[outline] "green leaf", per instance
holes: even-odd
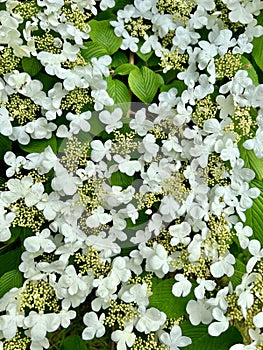
[[[114,105],[106,108],[111,111],[118,107],[122,109],[124,114],[128,114],[127,113],[130,107],[130,103],[131,97],[130,93],[128,89],[124,83],[117,79],[112,79],[110,76],[107,80],[108,85],[107,87],[107,91],[109,95],[114,101]]]
[[[120,186],[124,189],[126,188],[133,183],[134,179],[134,177],[133,176],[129,176],[125,174],[120,172],[121,171],[116,171],[118,172],[114,172],[111,176],[110,181],[111,186]]]
[[[55,135],[53,135],[50,139],[46,140],[31,140],[29,144],[25,145],[19,145],[22,150],[29,153],[40,153],[44,151],[47,146],[50,146],[54,152],[55,153],[57,153],[57,143]]]
[[[71,335],[65,338],[61,347],[60,350],[86,350],[87,348],[85,343],[81,338],[80,336],[76,335]]]
[[[139,68],[135,65],[128,63],[124,63],[126,64],[123,64],[116,68],[115,72],[114,70],[114,75],[125,75],[129,74],[132,70],[136,69],[139,70]]]
[[[39,73],[42,68],[42,66],[40,62],[39,62],[37,58],[33,57],[24,57],[22,60],[22,64],[23,70],[29,74],[29,75],[33,77],[34,76],[38,73]]]
[[[244,160],[244,167],[251,169],[255,172],[256,176],[256,179],[261,180],[263,179],[263,159],[261,158],[257,158],[253,150],[249,150],[245,149],[242,145],[239,148],[240,153],[240,157]]]
[[[105,47],[101,44],[97,42],[95,42],[89,41],[84,44],[86,48],[85,48],[81,50],[81,54],[86,61],[90,61],[93,57],[99,58],[100,57],[108,54],[108,53]]]
[[[258,38],[254,38],[253,42],[252,40],[253,49],[251,54],[259,68],[263,71],[263,58],[262,41],[262,36]],[[260,14],[257,18],[257,24],[259,25],[263,25],[263,12],[262,10]]]
[[[177,96],[181,96],[182,92],[186,89],[186,86],[184,82],[179,80],[176,80],[172,82],[172,83],[164,85],[161,86],[160,89],[161,92],[168,91],[172,88],[176,88],[178,92]]]
[[[261,192],[259,196],[253,200],[253,204],[251,208],[249,208],[246,212],[246,222],[245,224],[253,228],[253,238],[255,238],[259,240],[263,244],[262,220],[263,204],[263,182],[258,180],[254,180],[250,182],[250,187],[255,187],[259,188]]]
[[[244,56],[241,56],[242,68],[248,72],[248,75],[251,79],[254,84],[257,85],[259,84],[258,77],[257,73],[250,61]]]
[[[183,335],[192,338],[192,344],[184,348],[186,350],[228,350],[233,345],[237,343],[243,343],[242,337],[238,330],[232,326],[228,330],[217,337],[210,336],[208,333],[208,326],[201,324],[197,326],[193,326],[190,322],[184,321],[181,325]]]
[[[189,300],[193,299],[193,293],[191,292],[188,296],[184,297],[177,297],[172,294],[172,288],[176,280],[172,279],[158,280],[158,282],[153,284],[152,290],[153,294],[149,297],[149,304],[151,307],[155,307],[159,310],[165,312],[168,318],[177,318],[181,316],[186,314],[186,306]]]
[[[1,276],[5,273],[11,270],[17,269],[19,264],[20,264],[21,248],[17,248],[17,249],[10,250],[10,251],[0,256],[0,276]]]
[[[0,136],[0,159],[3,159],[5,153],[8,151],[12,150],[12,142],[8,137],[1,135]]]
[[[7,272],[2,275],[0,279],[0,298],[7,292],[11,289],[15,287],[21,287],[23,283],[23,277],[21,272],[17,269],[13,269],[13,270]]]
[[[141,45],[142,47],[142,42],[139,42],[138,45],[138,49],[136,53],[139,57],[140,58],[145,62],[147,62],[149,60],[153,53],[153,51],[149,51],[151,52],[144,54],[140,51]]]
[[[119,51],[118,51],[113,55],[112,60],[111,66],[114,68],[115,68],[123,64],[125,64],[129,62],[128,58],[123,52]]]
[[[148,68],[147,67],[143,67],[139,70],[135,69],[131,71],[128,78],[128,82],[132,92],[143,102],[148,104],[152,102],[155,96],[160,85],[159,75],[154,72]]]
[[[234,289],[237,285],[241,284],[242,280],[242,276],[246,273],[246,265],[240,260],[236,258],[236,261],[234,267],[235,270],[233,275],[230,278],[231,283],[232,283]]]
[[[110,20],[105,20],[101,21],[91,20],[89,23],[91,30],[89,34],[91,39],[95,42],[100,44],[107,50],[107,54],[111,55],[117,51],[120,47],[122,42],[122,38],[116,36],[113,28],[110,24]]]

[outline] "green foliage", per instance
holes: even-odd
[[[217,337],[213,337],[208,334],[208,326],[201,324],[197,326],[193,326],[190,322],[184,321],[181,325],[182,331],[184,336],[189,336],[192,340],[192,344],[184,348],[186,350],[228,350],[233,345],[237,343],[243,343],[242,337],[236,328],[230,327],[228,330]]]
[[[66,337],[63,342],[62,347],[61,345],[60,350],[86,350],[87,348],[85,343],[81,338],[80,336],[76,335],[71,335],[67,337]]]
[[[38,140],[31,140],[29,144],[25,145],[19,145],[22,150],[27,152],[30,153],[40,153],[44,151],[46,147],[50,146],[55,154],[56,152],[57,154],[57,140],[54,134],[50,139]]]
[[[165,312],[168,318],[178,318],[181,316],[186,314],[186,306],[189,300],[194,299],[193,292],[185,297],[177,297],[172,294],[172,288],[175,282],[175,279],[168,279],[162,280],[157,278],[152,289],[153,294],[149,299],[150,303],[150,307],[155,307],[159,310]]]
[[[93,42],[101,44],[106,50],[107,54],[111,55],[115,53],[120,47],[122,42],[122,39],[118,37],[114,34],[114,30],[112,26],[110,24],[110,20],[106,20],[100,21],[92,20],[89,22],[90,28],[91,26],[90,37]]]
[[[4,156],[4,155],[7,151],[11,151],[12,149],[12,142],[8,137],[1,135],[0,136],[0,158],[1,160]]]
[[[81,54],[86,61],[90,61],[93,57],[98,58],[102,56],[107,55],[107,51],[105,47],[101,44],[97,42],[93,42],[91,41],[85,43],[85,48],[81,50]]]
[[[233,288],[234,288],[242,282],[242,277],[246,271],[246,265],[240,260],[236,258],[236,261],[234,267],[235,270],[233,276],[230,277],[230,280],[232,284]]]
[[[11,289],[15,287],[21,287],[23,283],[23,276],[21,272],[17,269],[13,269],[3,274],[0,278],[0,298]]]
[[[120,172],[121,171],[116,171],[111,175],[110,182],[111,186],[120,186],[124,189],[126,188],[133,183],[134,179],[134,177],[133,176],[129,176],[125,174]]]
[[[246,225],[247,225],[253,228],[253,237],[257,239],[263,243],[262,221],[263,205],[263,182],[258,180],[254,180],[250,182],[250,186],[253,187],[259,188],[261,192],[259,196],[255,199],[253,200],[253,204],[251,208],[249,208],[246,212]]]
[[[246,150],[243,146],[239,147],[240,155],[240,156],[244,161],[244,167],[251,169],[255,172],[256,176],[256,179],[261,180],[263,179],[263,159],[261,158],[257,158],[253,150]]]
[[[162,81],[160,79],[160,75],[156,73],[150,69],[144,66],[140,70],[136,69],[133,69],[130,73],[128,78],[128,82],[131,90],[142,102],[147,103],[151,103],[153,100],[157,92],[158,88],[162,85]]]
[[[111,107],[109,107],[106,109],[113,110],[118,107],[122,108],[124,115],[128,112],[130,104],[131,97],[130,93],[128,89],[124,83],[117,79],[112,79],[110,76],[107,80],[108,84],[107,91],[110,97],[114,99],[114,105]]]
[[[248,75],[251,79],[255,85],[258,85],[258,77],[257,73],[255,69],[249,60],[244,56],[242,56],[241,59],[242,65],[242,69],[246,70],[248,73]]]
[[[128,75],[131,71],[135,69],[139,70],[137,66],[129,63],[124,63],[126,64],[123,64],[117,67],[114,73],[116,75]]]
[[[258,38],[254,38],[253,42],[252,43],[253,45],[252,56],[258,66],[262,71],[263,69],[263,59],[262,40],[262,36]],[[258,24],[263,25],[263,13],[261,10],[261,12],[257,19]]]
[[[123,64],[125,64],[129,62],[128,58],[122,51],[118,51],[113,55],[112,60],[112,64],[111,64],[113,68],[115,68]]]
[[[17,248],[9,251],[6,253],[2,255],[0,255],[0,276],[1,276],[5,273],[11,270],[18,268],[18,267],[20,263],[21,252],[21,248]]]
[[[24,57],[22,60],[22,66],[25,72],[26,72],[32,76],[32,77],[39,73],[42,68],[42,66],[40,62],[34,57]]]

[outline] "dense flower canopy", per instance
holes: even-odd
[[[85,348],[99,339],[109,347],[111,341],[118,350],[171,350],[200,348],[199,338],[206,337],[208,349],[216,348],[216,340],[226,349],[258,350],[263,348],[263,304],[262,259],[263,255],[260,213],[262,209],[263,105],[263,67],[262,62],[263,2],[259,0],[120,0],[26,0],[0,0],[0,153],[2,157],[0,176],[0,238],[2,254],[0,258],[0,349],[71,349],[77,346]]]

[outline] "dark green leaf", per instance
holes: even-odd
[[[1,135],[0,136],[0,159],[3,159],[4,155],[6,152],[11,150],[12,148],[12,142],[8,137]]]
[[[217,337],[213,337],[208,334],[208,326],[201,324],[197,326],[193,326],[190,322],[184,321],[181,325],[183,335],[192,338],[192,344],[184,348],[186,350],[228,350],[233,345],[237,343],[243,343],[242,337],[237,329],[231,326],[228,330]]]
[[[34,57],[24,57],[22,60],[22,64],[23,70],[29,74],[29,75],[33,77],[34,76],[38,73],[39,73],[42,68],[42,66],[40,62]]]
[[[147,67],[143,67],[139,70],[135,69],[130,72],[128,79],[129,85],[132,91],[142,102],[147,103],[151,103],[153,100],[155,96],[160,85],[160,80],[159,75],[154,72],[148,68]]]
[[[21,249],[19,248],[11,250],[10,251],[0,256],[0,276],[1,276],[8,271],[12,270],[17,269],[20,263]]]
[[[113,55],[112,60],[112,64],[110,65],[114,68],[115,68],[123,64],[125,64],[129,62],[128,58],[123,52],[119,51],[118,51]]]
[[[180,96],[181,96],[182,92],[186,89],[186,86],[183,81],[177,80],[176,80],[171,83],[167,85],[162,85],[160,88],[160,90],[161,92],[168,91],[172,88],[176,88],[178,92],[177,95]]]
[[[246,271],[246,266],[243,262],[236,258],[236,261],[234,267],[235,270],[233,275],[231,276],[230,280],[234,288],[242,282],[242,277]]]
[[[110,181],[111,186],[120,186],[124,189],[126,188],[133,183],[134,179],[134,177],[133,176],[129,176],[125,174],[120,172],[121,171],[116,171],[118,172],[114,172],[111,176]]]
[[[128,89],[124,83],[117,79],[112,79],[110,76],[107,80],[108,85],[107,90],[107,91],[109,95],[114,101],[114,105],[110,107],[106,108],[111,111],[118,107],[122,109],[124,114],[126,114],[130,108],[130,104],[131,96]]]
[[[256,72],[256,71],[251,63],[246,57],[242,56],[241,59],[242,65],[242,69],[247,71],[248,72],[248,76],[251,78],[252,82],[256,85],[258,85],[258,76]]]
[[[123,64],[116,68],[116,69],[114,73],[116,75],[126,75],[130,73],[133,69],[135,69],[139,70],[139,68],[135,65],[128,63],[124,64]]]
[[[7,292],[11,289],[15,287],[21,287],[23,283],[23,277],[21,272],[17,269],[13,269],[13,270],[7,272],[2,275],[0,279],[0,298]]]
[[[122,42],[122,38],[116,36],[113,28],[110,24],[110,20],[105,20],[101,21],[91,20],[89,23],[91,30],[89,34],[91,39],[95,42],[100,44],[106,49],[108,54],[111,55],[117,51],[120,47]]]
[[[60,350],[86,350],[87,348],[85,343],[81,338],[80,336],[76,335],[71,335],[65,338],[61,347]]]
[[[262,40],[262,36],[258,38],[254,38],[254,39],[252,43],[253,45],[252,56],[254,59],[259,68],[263,71],[263,57]],[[261,11],[261,12],[257,19],[258,24],[263,25],[263,11]]]
[[[240,152],[240,156],[244,161],[244,167],[251,169],[254,171],[258,180],[262,180],[263,178],[263,159],[261,158],[257,158],[253,150],[249,150],[245,149],[242,145],[239,148]]]
[[[262,220],[263,206],[263,182],[258,180],[254,180],[250,182],[250,187],[255,187],[259,188],[261,192],[259,196],[253,200],[253,204],[251,208],[249,208],[246,212],[246,225],[247,225],[253,228],[253,238],[259,239],[258,240],[263,244]]]
[[[99,58],[100,57],[108,54],[108,53],[105,47],[101,44],[97,42],[93,42],[91,41],[85,43],[85,48],[81,50],[81,54],[86,61],[90,61],[93,57]]]
[[[55,135],[53,135],[50,139],[46,140],[47,139],[41,140],[31,140],[29,144],[27,145],[19,145],[21,149],[29,153],[40,153],[44,151],[47,146],[50,146],[54,152],[55,153],[57,153],[57,143]]]
[[[193,298],[193,293],[191,292],[188,296],[184,297],[177,297],[172,294],[172,288],[175,282],[175,279],[166,279],[164,280],[160,280],[155,284],[153,285],[152,290],[153,294],[149,299],[151,307],[155,307],[159,310],[165,312],[168,318],[177,318],[181,316],[186,314],[186,306],[189,300]]]

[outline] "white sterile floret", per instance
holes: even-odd
[[[252,256],[247,263],[246,269],[249,274],[253,269],[256,263],[262,259],[263,257],[263,248],[261,248],[261,244],[259,240],[254,239],[249,242],[248,249]]]
[[[141,144],[139,147],[139,152],[142,153],[142,158],[147,162],[151,162],[154,157],[156,157],[159,149],[159,147],[156,143],[156,139],[155,136],[151,134],[147,134],[143,139]]]
[[[12,135],[13,129],[11,121],[13,121],[13,118],[9,116],[9,114],[8,110],[4,107],[0,107],[0,134],[5,135],[3,136],[8,136]]]
[[[113,0],[101,0],[100,3],[100,9],[103,11],[108,10],[106,9],[110,8],[114,7],[115,3],[115,1]]]
[[[91,158],[94,162],[98,162],[104,158],[105,156],[108,160],[111,159],[110,150],[112,145],[112,141],[111,140],[107,140],[104,144],[99,140],[95,140],[90,143],[90,144],[92,148],[91,154]]]
[[[165,313],[160,311],[154,307],[147,309],[145,307],[141,306],[138,309],[139,314],[139,318],[135,325],[135,328],[140,332],[142,332],[146,334],[159,330],[164,324],[167,318],[166,314]]]
[[[206,291],[213,291],[217,285],[213,280],[205,280],[198,277],[197,280],[198,286],[194,289],[194,293],[197,299],[203,299]]]
[[[243,226],[243,223],[239,222],[234,226],[234,227],[236,231],[237,236],[239,240],[240,245],[242,249],[246,249],[248,247],[249,243],[249,237],[251,237],[253,233],[253,231],[251,227],[247,226]]]
[[[86,223],[88,227],[94,228],[100,226],[101,224],[104,225],[111,221],[112,219],[111,215],[104,212],[104,208],[102,206],[98,206],[93,212],[86,220]]]
[[[7,165],[9,165],[9,167],[6,171],[7,178],[8,177],[12,177],[16,172],[17,174],[26,162],[26,159],[22,156],[20,156],[16,157],[16,156],[13,152],[9,151],[7,152],[6,152],[4,156],[4,160]],[[1,120],[0,122],[1,124]]]
[[[142,255],[146,260],[146,265],[145,267],[146,271],[150,271],[154,272],[159,278],[165,277],[163,276],[168,273],[170,268],[169,263],[171,261],[171,257],[168,256],[168,253],[163,246],[164,245],[159,244],[155,241],[152,248],[148,247],[143,243],[139,245],[139,248]]]
[[[201,323],[206,324],[210,324],[213,318],[209,305],[206,304],[205,301],[201,300],[190,300],[187,305],[186,308],[187,313],[189,314],[189,318],[192,325],[197,325]]]
[[[34,139],[50,139],[52,136],[52,132],[58,127],[52,122],[48,123],[48,121],[43,117],[41,117],[25,125],[25,131]]]
[[[132,333],[133,327],[132,321],[131,323],[125,325],[124,329],[122,330],[116,330],[112,332],[111,337],[112,340],[117,343],[117,350],[127,350],[127,346],[130,348],[134,344],[136,337],[135,333],[133,331]]]
[[[145,136],[149,130],[153,128],[154,125],[153,122],[147,119],[146,109],[144,107],[136,112],[134,116],[129,123],[130,128],[136,131],[138,135],[143,136]]]
[[[214,277],[219,278],[225,275],[226,275],[229,277],[231,277],[232,276],[234,272],[234,268],[233,266],[235,262],[235,257],[231,254],[228,252],[225,254],[220,256],[218,261],[211,264],[210,269],[211,273]]]
[[[212,322],[208,327],[208,333],[213,336],[219,336],[219,335],[227,330],[229,326],[229,318],[224,315],[223,311],[218,308],[214,308],[216,309],[213,309],[212,314],[214,318],[217,322]]]
[[[149,298],[150,294],[148,290],[148,287],[146,283],[142,283],[144,284],[138,284],[123,286],[124,287],[120,290],[119,295],[120,299],[127,303],[135,302],[138,306],[147,306],[149,303]]]
[[[102,123],[106,125],[105,129],[107,133],[111,133],[114,129],[118,129],[122,127],[123,125],[122,121],[121,120],[123,113],[121,109],[122,108],[117,108],[112,112],[110,113],[109,111],[105,110],[99,113],[99,118]]]
[[[187,245],[190,243],[191,239],[189,236],[189,235],[191,231],[191,226],[186,222],[182,222],[182,223],[170,226],[169,228],[169,232],[173,238],[171,239],[170,244],[173,246],[175,246],[181,243],[185,245]]]
[[[82,183],[81,179],[75,176],[74,177],[72,173],[68,173],[67,169],[62,166],[59,162],[57,162],[54,168],[55,172],[55,175],[51,183],[52,189],[58,192],[59,194],[64,195],[72,195],[76,193],[78,186],[82,184]]]
[[[11,236],[11,232],[10,230],[11,224],[15,218],[16,217],[15,213],[11,212],[7,212],[1,204],[0,206],[0,242],[3,242],[9,240]]]
[[[130,176],[133,176],[135,172],[141,171],[142,167],[141,163],[137,160],[131,160],[129,155],[124,158],[122,156],[118,155],[114,155],[113,158],[118,163],[118,167],[121,172],[126,174]]]
[[[190,292],[192,287],[192,283],[182,274],[176,274],[175,279],[178,282],[175,282],[172,288],[172,293],[177,297],[183,296],[183,297],[187,296]]]
[[[40,232],[36,233],[36,235],[35,236],[27,237],[24,242],[24,245],[27,251],[33,253],[40,251],[40,249],[47,253],[50,253],[56,249],[56,246],[53,240],[49,239],[50,235],[50,231],[49,229],[45,229]]]
[[[99,318],[98,317],[96,313],[92,311],[93,312],[89,312],[84,315],[83,320],[84,323],[87,327],[83,330],[82,334],[82,338],[85,340],[90,340],[96,337],[98,338],[102,337],[105,333],[105,326],[103,325],[103,321],[105,317],[104,313],[101,314]]]
[[[7,339],[12,339],[16,334],[18,327],[23,327],[24,323],[24,316],[20,314],[18,314],[16,308],[13,307],[8,309],[10,310],[5,314],[0,316],[0,328],[2,335],[3,336]]]
[[[109,278],[114,278],[117,283],[118,280],[118,283],[123,282],[127,282],[130,277],[131,277],[131,273],[130,269],[127,268],[127,264],[126,260],[122,257],[119,256],[119,257],[114,258],[113,262],[112,263],[112,269],[109,274]]]
[[[169,334],[166,332],[162,332],[160,336],[159,337],[160,341],[171,350],[179,350],[180,347],[184,347],[190,345],[192,342],[190,338],[185,336],[182,336],[182,331],[180,327],[181,326],[175,325],[171,330],[170,334]]]
[[[75,114],[71,113],[71,112],[66,115],[66,119],[70,121],[69,128],[70,133],[77,134],[78,134],[80,130],[86,132],[90,131],[90,124],[88,121],[92,116],[91,112],[89,111],[87,111],[80,114]]]
[[[9,191],[5,191],[1,193],[1,198],[5,203],[10,204],[17,201],[20,198],[24,198],[26,206],[32,206],[37,204],[43,197],[44,187],[42,183],[37,183],[33,184],[33,180],[31,176],[26,176],[21,179],[9,179],[7,182],[7,187]]]

